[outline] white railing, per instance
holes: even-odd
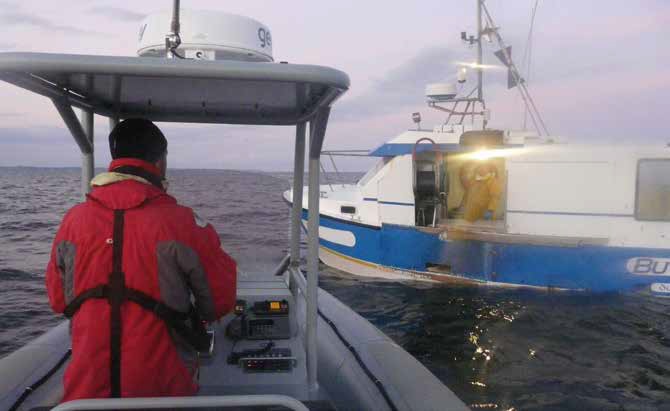
[[[280,395],[238,395],[236,396],[218,396],[184,397],[140,398],[94,399],[75,400],[63,403],[52,409],[52,411],[115,410],[152,409],[158,410],[165,409],[222,407],[280,406],[296,411],[308,411],[307,407],[301,402],[291,397]]]

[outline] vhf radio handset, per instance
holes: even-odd
[[[245,300],[237,300],[234,309],[235,318],[229,323],[226,329],[226,335],[233,340],[244,340],[290,339],[289,308],[288,301],[284,300],[277,301],[273,300],[268,300],[255,302],[250,310],[247,308],[247,304]]]

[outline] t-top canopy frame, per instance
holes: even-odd
[[[311,119],[319,108],[328,107],[349,88],[349,77],[341,71],[320,66],[230,61],[213,61],[34,53],[0,53],[0,79],[53,99],[66,100],[71,106],[113,118],[126,118],[140,116],[154,121],[262,125],[294,125]]]
[[[307,282],[302,286],[302,279],[290,274],[292,292],[302,293],[306,301],[305,337],[308,385],[312,393],[317,391],[317,326],[319,199],[319,162],[331,106],[349,88],[350,82],[347,74],[331,68],[319,66],[229,61],[203,61],[149,58],[30,53],[0,53],[0,80],[50,98],[82,152],[82,195],[89,191],[94,168],[94,114],[109,117],[111,129],[122,118],[141,117],[160,122],[176,122],[257,125],[296,125],[293,195],[291,222],[290,273],[299,273],[305,147],[306,129],[309,122],[309,178]],[[77,118],[73,108],[82,109],[81,120]]]

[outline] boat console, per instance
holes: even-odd
[[[239,278],[237,302],[232,313],[228,314],[213,328],[215,344],[210,358],[201,358],[199,379],[200,395],[240,394],[245,393],[283,394],[298,398],[309,398],[306,388],[307,371],[304,345],[299,337],[294,298],[287,286],[284,277],[271,277],[267,275],[240,274]]]

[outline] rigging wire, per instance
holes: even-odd
[[[532,9],[530,25],[523,57],[521,64],[523,68],[525,65],[525,78],[527,85],[530,81],[531,76],[532,60],[533,39],[534,27],[535,19],[540,0],[535,0],[534,5]],[[526,106],[524,110],[523,129],[526,129],[528,116],[528,107]]]
[[[498,31],[494,31],[495,38],[509,63],[509,68],[512,74],[518,83],[517,88],[525,103],[530,106],[529,114],[539,134],[549,135],[547,128],[535,103],[534,100],[530,94],[526,85],[521,79],[519,71],[510,56],[505,43]],[[490,26],[495,27],[495,24],[488,9],[485,4],[482,4],[482,9],[487,22]]]

